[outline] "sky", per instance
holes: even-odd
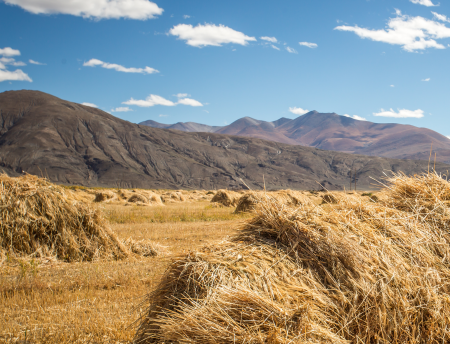
[[[244,116],[270,121],[283,117],[295,118],[311,110],[330,112],[379,123],[400,123],[429,128],[450,137],[450,67],[450,0],[418,0],[319,0],[311,1],[283,0],[279,1],[257,0],[236,1],[180,0],[0,0],[0,91],[29,89],[42,91],[70,101],[97,107],[125,120],[136,123],[151,119],[162,123],[195,122],[211,125],[226,125]]]

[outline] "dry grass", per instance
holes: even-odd
[[[133,244],[141,246],[135,248],[141,254],[149,253],[156,247],[158,256],[149,258],[134,258],[121,261],[102,261],[75,263],[66,263],[55,260],[42,260],[4,258],[0,265],[0,312],[2,320],[0,324],[0,343],[31,343],[35,344],[96,343],[131,343],[137,329],[131,325],[145,311],[139,307],[148,291],[156,287],[161,276],[172,260],[174,255],[183,254],[209,243],[213,244],[236,232],[233,230],[244,217],[231,214],[233,209],[212,209],[207,201],[198,203],[174,203],[167,206],[141,207],[102,203],[100,207],[115,219],[122,213],[126,215],[110,225],[120,240],[132,239],[128,246],[133,250]],[[189,215],[198,220],[191,219],[184,221]],[[215,219],[227,219],[227,221],[212,221]],[[157,219],[154,223],[147,219]]]
[[[0,178],[0,207],[1,211],[0,228],[0,252],[2,256],[32,256],[39,257],[54,256],[59,259],[67,261],[89,261],[100,258],[113,259],[125,258],[128,254],[127,250],[110,230],[98,211],[85,203],[74,200],[70,193],[63,188],[53,184],[44,179],[29,175],[13,178],[1,173]]]
[[[221,189],[217,191],[217,192],[211,200],[211,202],[213,202],[221,204],[227,207],[231,207],[236,206],[237,203],[242,194],[239,193],[234,191]]]
[[[450,300],[448,296],[450,288],[450,184],[435,174],[411,178],[399,174],[389,180],[391,186],[384,191],[387,201],[374,202],[368,198],[357,195],[336,194],[336,204],[289,206],[270,197],[259,203],[255,215],[243,228],[242,232],[230,240],[213,247],[209,246],[180,258],[171,265],[159,285],[148,297],[149,308],[142,320],[136,339],[138,343],[387,343],[450,343]]]

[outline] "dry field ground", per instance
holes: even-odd
[[[0,342],[23,343],[126,343],[131,341],[136,330],[132,323],[141,315],[142,310],[139,306],[145,296],[156,284],[172,259],[177,256],[204,245],[220,241],[234,233],[240,222],[249,216],[244,214],[233,214],[234,208],[222,207],[212,207],[208,201],[174,203],[163,206],[144,207],[115,204],[99,204],[120,239],[149,239],[162,246],[162,253],[155,257],[118,261],[71,263],[25,259],[4,261],[0,268],[0,313],[3,319],[0,323]]]

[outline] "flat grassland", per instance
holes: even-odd
[[[158,282],[170,262],[178,256],[204,245],[218,242],[235,233],[242,221],[251,215],[245,214],[233,214],[234,207],[214,207],[207,201],[196,202],[170,203],[163,206],[127,206],[117,203],[96,205],[102,209],[112,228],[120,239],[132,238],[136,240],[148,239],[162,246],[158,256],[149,258],[136,258],[119,261],[103,261],[79,263],[66,263],[53,260],[8,259],[0,265],[0,343],[129,343],[133,338],[136,329],[133,324],[140,316],[144,310],[142,303],[144,297]]]

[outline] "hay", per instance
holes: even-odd
[[[324,204],[336,204],[340,201],[339,200],[338,196],[332,193],[328,192],[321,196],[323,205]]]
[[[140,256],[147,257],[152,257],[159,256],[163,254],[167,253],[167,248],[160,245],[149,240],[135,240],[131,238],[126,239],[122,242],[131,252]]]
[[[165,203],[172,203],[185,202],[186,200],[185,196],[179,191],[175,191],[177,192],[169,192],[162,195],[161,196],[162,201]]]
[[[134,203],[137,205],[163,205],[163,203],[160,196],[152,192],[148,192],[142,191],[142,193],[136,193],[132,194],[132,196],[128,198],[128,202],[130,203]]]
[[[236,205],[238,201],[241,196],[241,194],[237,192],[221,189],[223,190],[218,190],[217,192],[211,200],[211,202],[214,202],[222,204],[227,207],[237,206]]]
[[[247,222],[240,234],[229,241],[191,254],[174,262],[167,271],[160,284],[150,295],[148,313],[143,317],[136,335],[136,343],[380,343],[450,343],[450,297],[450,189],[450,184],[434,173],[423,176],[409,177],[397,175],[389,180],[390,186],[383,192],[388,196],[386,201],[373,202],[357,195],[342,195],[338,203],[327,207],[319,207],[309,204],[292,207],[268,197],[258,204],[255,217]]]
[[[238,199],[236,208],[234,212],[236,214],[244,212],[249,212],[253,211],[256,206],[261,200],[263,196],[255,192],[248,192],[248,193],[244,195]]]
[[[98,258],[109,259],[126,258],[128,251],[107,227],[105,222],[99,212],[91,208],[83,202],[78,202],[73,199],[71,192],[44,179],[29,175],[13,178],[1,173],[0,178],[0,209],[1,213],[0,230],[0,249],[9,255],[20,256],[34,255],[39,256],[56,256],[59,260],[70,261],[91,261]]]
[[[113,192],[109,190],[102,190],[104,191],[99,191],[95,193],[95,197],[94,202],[102,202],[114,200],[116,198],[116,194]]]

